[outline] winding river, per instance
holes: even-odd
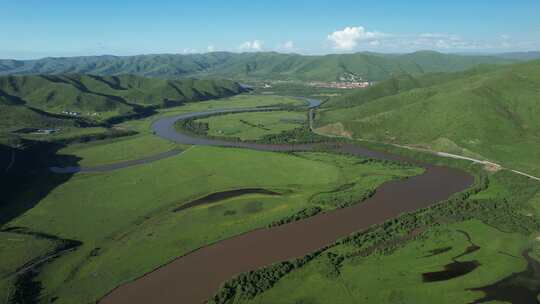
[[[337,239],[408,212],[429,206],[471,186],[474,180],[472,176],[462,171],[446,167],[413,162],[426,169],[423,174],[404,180],[387,182],[378,188],[375,195],[361,203],[345,209],[340,209],[296,222],[272,228],[259,229],[236,236],[199,249],[180,257],[132,282],[120,286],[104,297],[99,303],[180,303],[184,304],[205,302],[215,294],[222,283],[240,273],[256,269],[277,262],[303,256],[332,243]],[[185,114],[161,119],[155,122],[152,127],[156,135],[183,144],[237,147],[268,151],[282,151],[311,150],[316,146],[311,144],[287,145],[276,145],[233,142],[195,137],[177,132],[174,127],[174,123],[179,120],[226,112],[230,113],[246,111],[246,110],[217,110]],[[350,144],[344,144],[332,147],[337,151],[371,158],[400,161],[412,161],[396,155],[374,151]],[[315,100],[308,100],[311,109],[320,103]],[[246,109],[254,111],[263,109]]]

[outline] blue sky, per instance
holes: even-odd
[[[96,55],[103,54],[126,55],[157,53],[186,53],[216,51],[274,51],[319,54],[363,51],[394,52],[408,52],[421,49],[431,49],[446,52],[496,52],[540,50],[540,1],[459,0],[449,1],[345,1],[241,0],[218,1],[208,0],[186,1],[148,1],[100,0],[84,1],[50,0],[0,0],[0,58],[12,58],[23,59],[56,56]]]

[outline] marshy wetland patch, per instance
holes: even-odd
[[[201,205],[211,204],[227,199],[241,196],[251,194],[260,194],[264,195],[277,196],[281,195],[280,193],[262,188],[245,188],[241,189],[238,189],[216,192],[194,200],[187,203],[173,210],[173,212],[178,212],[190,208]],[[262,203],[258,202],[254,202],[255,205],[250,204],[246,207],[246,211],[249,212],[255,210],[257,203],[260,203],[259,209],[263,210],[262,209]]]

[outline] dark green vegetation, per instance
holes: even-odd
[[[147,55],[123,57],[108,56],[58,58],[46,58],[38,60],[19,61],[15,60],[0,60],[0,74],[56,74],[75,73],[101,75],[135,74],[145,76],[176,78],[190,76],[219,76],[237,79],[281,79],[335,81],[343,78],[350,79],[376,81],[390,78],[394,74],[408,73],[418,75],[433,72],[450,72],[464,70],[483,63],[497,64],[512,63],[516,60],[489,56],[465,56],[446,54],[429,51],[420,51],[415,53],[399,55],[395,54],[361,53],[318,56],[306,56],[295,54],[283,54],[270,52],[262,53],[244,53],[240,54],[223,52],[217,52],[205,54],[181,55],[166,54],[162,55]]]
[[[437,74],[420,77],[405,75],[380,83],[366,90],[360,90],[348,95],[329,100],[325,105],[325,109],[319,113],[317,123],[319,127],[318,132],[376,141],[411,145],[493,161],[515,169],[538,175],[540,170],[540,60],[498,68],[486,66],[463,72],[451,74]]]
[[[20,105],[56,114],[61,114],[65,111],[80,113],[79,116],[99,121],[112,116],[127,115],[137,113],[149,106],[160,107],[176,106],[188,102],[198,101],[233,95],[242,92],[240,85],[234,82],[223,80],[198,80],[194,79],[176,80],[166,80],[128,75],[112,76],[106,77],[76,74],[66,75],[8,76],[0,77],[0,97],[3,105]]]
[[[476,182],[473,188],[455,195],[445,202],[413,213],[404,215],[338,241],[333,245],[296,260],[278,263],[262,269],[243,274],[225,284],[211,302],[216,303],[432,303],[434,299],[442,303],[480,303],[482,299],[505,301],[516,303],[537,303],[519,301],[533,295],[534,299],[540,290],[538,269],[530,268],[525,272],[528,263],[523,252],[532,248],[531,256],[537,260],[540,256],[540,242],[536,239],[540,226],[538,207],[540,202],[540,183],[504,170],[494,174],[486,174],[481,168],[450,160],[438,160],[445,163],[467,169],[476,175]],[[437,162],[437,158],[403,150],[408,156]],[[505,291],[496,293],[494,287],[482,288],[499,281],[504,283],[495,286]],[[436,282],[426,282],[425,277],[436,277]],[[490,291],[487,296],[482,290]]]

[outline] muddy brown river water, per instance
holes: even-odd
[[[474,181],[472,176],[462,171],[446,167],[415,163],[425,168],[425,173],[403,180],[387,182],[378,188],[375,195],[363,202],[348,208],[341,209],[277,227],[261,229],[245,233],[201,248],[181,257],[134,281],[120,286],[103,298],[100,303],[130,304],[145,303],[166,303],[197,304],[205,302],[215,294],[222,283],[240,273],[256,269],[273,263],[303,256],[320,248],[333,243],[339,238],[365,229],[373,225],[398,216],[402,213],[409,212],[429,206],[471,186]],[[210,112],[198,112],[160,119],[153,124],[155,134],[167,139],[186,144],[240,147],[268,151],[281,151],[312,150],[316,145],[271,145],[244,143],[238,143],[194,137],[176,132],[173,125],[177,120],[206,115]],[[360,156],[386,160],[407,161],[407,159],[391,154],[373,151],[347,143],[334,148],[339,152],[345,152]]]

